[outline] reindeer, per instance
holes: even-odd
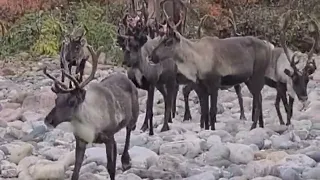
[[[125,21],[123,21],[124,26],[130,25],[133,29],[139,20],[144,19],[144,25],[145,23],[147,33],[151,39],[158,36],[162,36],[166,30],[166,25],[163,25],[160,23],[165,21],[165,19],[161,18],[161,4],[164,4],[164,8],[169,15],[169,16],[173,18],[174,23],[178,23],[181,18],[180,12],[183,11],[184,13],[183,22],[179,24],[177,28],[179,32],[183,32],[185,28],[186,22],[186,16],[188,9],[199,19],[197,13],[191,8],[189,3],[184,2],[181,0],[141,0],[141,8],[136,10],[135,2],[133,1],[130,2],[131,6],[129,14],[127,11]],[[140,16],[138,13],[136,12],[140,12]]]
[[[189,83],[182,89],[183,93],[184,100],[185,106],[184,121],[192,119],[191,113],[190,112],[189,103],[188,98],[189,100],[189,95],[192,90],[194,90],[196,84],[192,83]],[[239,84],[234,86],[238,99],[238,100],[240,107],[240,120],[246,120],[245,114],[244,113],[243,100],[241,92],[241,87]],[[233,11],[232,13],[231,8],[229,11],[230,15],[226,17],[231,24],[233,28],[233,30],[231,36],[240,36],[242,35],[237,32],[236,24],[234,20]],[[198,34],[198,39],[202,38],[201,37],[201,28],[206,19],[209,18],[209,17],[215,19],[213,20],[217,20],[216,17],[209,15],[204,15],[201,19],[197,34]],[[220,87],[221,90],[225,90],[229,88],[227,87]],[[203,122],[201,126],[202,128],[203,124]]]
[[[72,32],[71,34],[66,36],[62,43],[60,51],[60,65],[61,69],[64,69],[66,65],[68,68],[69,73],[71,74],[71,72],[72,66],[76,66],[76,71],[75,73],[80,75],[77,78],[77,80],[82,83],[85,65],[85,64],[89,57],[85,52],[85,49],[87,42],[84,36],[85,36],[86,32],[84,28],[82,27],[76,27]],[[62,74],[61,79],[63,83],[66,75]],[[72,87],[71,80],[69,83],[69,88],[71,88]]]
[[[281,99],[284,105],[287,116],[287,121],[286,125],[291,125],[292,110],[295,94],[303,105],[303,109],[304,108],[308,99],[307,90],[307,85],[310,79],[312,79],[311,74],[313,74],[316,69],[315,61],[312,57],[316,44],[319,42],[319,28],[316,21],[311,18],[311,22],[314,27],[316,31],[316,35],[314,43],[309,53],[303,69],[299,69],[297,65],[304,62],[300,59],[296,60],[296,54],[292,50],[287,47],[285,40],[285,32],[288,25],[289,17],[293,14],[289,11],[284,14],[284,21],[280,35],[280,42],[283,48],[277,47],[273,49],[273,53],[272,60],[269,65],[266,75],[265,79],[266,85],[275,88],[277,92],[275,104],[277,114],[281,125],[285,124],[282,117],[280,110],[279,104]],[[286,92],[288,92],[289,98],[289,105],[286,96]]]
[[[111,180],[115,180],[117,150],[114,134],[126,126],[126,137],[124,150],[121,158],[123,170],[127,170],[131,167],[130,158],[128,151],[130,142],[130,137],[131,131],[135,129],[136,124],[139,113],[138,93],[134,84],[123,74],[119,73],[115,73],[102,80],[100,83],[94,83],[86,89],[83,88],[94,78],[97,67],[99,55],[101,51],[101,47],[95,52],[89,45],[88,48],[92,56],[92,69],[91,73],[87,79],[80,83],[63,68],[61,72],[75,84],[74,88],[68,88],[65,84],[46,72],[46,68],[43,69],[44,74],[54,81],[55,87],[54,91],[57,95],[54,108],[50,112],[45,118],[45,124],[50,127],[55,127],[63,122],[71,122],[73,128],[76,141],[76,157],[74,169],[71,180],[78,180],[80,168],[83,161],[85,151],[87,143],[104,143],[106,147],[107,163],[107,167]]]
[[[124,59],[123,64],[130,67],[128,71],[128,76],[134,83],[138,88],[144,89],[148,91],[145,120],[141,130],[144,131],[148,128],[148,119],[150,125],[149,130],[149,134],[154,135],[152,123],[153,116],[152,109],[153,105],[154,91],[155,87],[160,91],[164,98],[165,102],[165,108],[164,123],[161,131],[166,131],[169,127],[168,123],[172,122],[171,111],[172,113],[173,94],[176,84],[176,67],[173,61],[164,61],[160,64],[155,66],[156,65],[149,64],[147,57],[151,52],[155,45],[156,46],[161,37],[157,37],[153,39],[148,39],[148,37],[144,35],[144,33],[140,31],[139,33],[132,36],[122,35],[124,34],[118,34],[118,38],[122,38],[126,42],[121,45],[124,52]]]
[[[175,67],[174,63],[170,62],[164,62],[163,66],[154,67],[149,65],[146,59],[151,53],[152,49],[156,46],[159,41],[159,36],[153,39],[148,38],[150,37],[142,36],[145,32],[146,27],[141,18],[134,18],[138,21],[132,21],[132,18],[126,13],[122,21],[124,28],[127,28],[124,33],[121,33],[119,27],[118,34],[118,43],[123,49],[125,58],[124,64],[130,67],[128,71],[128,76],[135,84],[139,88],[147,90],[148,94],[145,120],[141,130],[145,131],[148,127],[148,119],[150,123],[149,135],[153,135],[152,119],[153,115],[152,110],[153,104],[154,90],[155,86],[161,92],[164,97],[165,101],[165,118],[163,127],[161,131],[169,130],[168,122],[172,122],[172,119],[175,115],[175,102],[173,102],[173,95],[172,92],[177,92],[178,90],[175,80]],[[148,40],[149,44],[142,49],[142,47]],[[179,26],[183,20],[181,18],[177,25]],[[163,6],[164,1],[163,0],[159,6]],[[172,117],[170,116],[172,111]],[[172,102],[174,105],[172,107]],[[126,35],[123,34],[130,34]]]
[[[233,86],[244,82],[247,86],[253,96],[253,103],[252,116],[253,122],[251,129],[256,128],[259,119],[259,127],[264,127],[262,112],[262,102],[261,91],[264,85],[264,76],[271,57],[271,53],[272,47],[268,45],[263,41],[257,38],[251,36],[237,37],[232,37],[223,39],[207,36],[195,41],[190,40],[182,36],[175,28],[172,22],[167,17],[169,31],[162,41],[153,51],[151,55],[151,61],[156,63],[166,59],[173,59],[178,68],[179,73],[183,74],[188,79],[199,84],[199,86],[206,89],[210,96],[211,103],[210,112],[210,122],[211,130],[215,130],[216,114],[217,110],[216,106],[217,102],[218,91],[221,86]],[[201,102],[200,100],[201,112],[205,119],[205,129],[209,129],[209,111],[208,98]]]

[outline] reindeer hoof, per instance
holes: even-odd
[[[247,119],[244,115],[240,115],[240,120],[242,120],[246,121]]]
[[[287,126],[291,125],[291,122],[287,122],[286,125]]]
[[[131,168],[131,163],[127,163],[129,164],[122,164],[123,171],[126,171]]]
[[[147,124],[143,124],[143,125],[140,130],[144,132],[148,129],[148,125]]]
[[[149,136],[153,136],[155,134],[153,132],[149,132]]]
[[[251,130],[255,129],[256,128],[256,124],[254,123],[253,123],[250,129]]]
[[[164,124],[160,132],[162,132],[170,130],[169,125],[168,124]]]
[[[171,118],[170,120],[169,118],[168,123],[173,123]]]
[[[175,118],[175,113],[172,113],[172,118]]]
[[[200,123],[200,128],[203,129],[204,128],[204,124]]]
[[[190,114],[185,114],[184,117],[183,121],[191,121],[192,118]]]

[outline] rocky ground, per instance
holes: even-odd
[[[268,87],[263,88],[263,113],[266,127],[249,131],[251,124],[251,105],[252,97],[245,86],[242,90],[247,121],[239,120],[239,107],[236,94],[232,89],[219,92],[218,105],[219,113],[217,117],[216,131],[199,130],[199,106],[198,99],[193,91],[190,95],[190,104],[193,120],[189,122],[182,122],[184,111],[184,105],[182,96],[179,91],[177,103],[177,114],[170,131],[159,133],[162,126],[164,107],[163,99],[159,92],[156,92],[154,105],[154,116],[155,136],[149,136],[147,132],[139,132],[145,115],[146,91],[139,90],[140,112],[137,128],[132,134],[130,153],[132,161],[132,169],[122,173],[120,157],[124,146],[125,134],[124,129],[115,135],[118,145],[117,180],[164,179],[209,180],[244,180],[248,179],[261,180],[293,180],[320,179],[320,137],[320,117],[318,112],[320,105],[320,71],[317,71],[314,76],[315,81],[310,81],[308,88],[310,103],[306,111],[299,111],[301,104],[297,102],[294,106],[292,126],[280,126],[274,106],[276,91]],[[73,134],[69,124],[62,124],[50,132],[43,123],[43,119],[54,103],[55,95],[50,89],[52,81],[44,76],[40,70],[44,65],[48,65],[48,70],[58,75],[56,59],[45,58],[38,62],[20,64],[16,63],[1,64],[0,81],[0,179],[21,179],[26,180],[49,179],[69,179],[73,169],[75,143]],[[94,144],[87,147],[85,158],[80,174],[82,180],[104,180],[109,178],[106,168],[106,158],[104,146],[99,144]],[[115,71],[125,72],[123,68],[114,68],[104,65],[100,65],[96,77],[100,79]],[[286,117],[281,103],[282,115]],[[87,75],[90,69],[89,64],[86,70]]]

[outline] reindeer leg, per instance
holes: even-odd
[[[277,92],[275,104],[276,111],[280,122],[280,125],[284,125],[284,123],[281,113],[280,108],[279,104],[280,106],[280,102],[281,96],[280,98],[280,93]]]
[[[148,93],[146,109],[146,114],[144,122],[142,127],[141,128],[142,131],[146,131],[144,130],[148,129],[148,119],[149,121],[149,135],[153,135],[153,109],[154,93],[154,85],[149,84]]]
[[[168,91],[167,86],[166,88],[163,84],[159,84],[158,86],[157,84],[157,89],[159,90],[162,95],[164,99],[164,102],[166,100],[168,93]],[[168,122],[171,123],[172,123],[172,119],[170,114],[170,120],[169,118]],[[172,112],[172,107],[170,110],[170,113]],[[171,88],[170,91],[173,91]],[[166,107],[166,104],[165,105]]]
[[[241,86],[239,85],[235,85],[234,88],[236,92],[237,95],[240,108],[240,120],[246,120],[245,114],[244,113],[243,100],[241,90]]]
[[[285,85],[281,83],[277,83],[276,90],[277,88],[277,96],[279,96],[283,103],[285,110],[287,114],[287,119],[289,115],[288,114],[288,109],[289,109],[287,100],[286,95],[286,87]],[[281,125],[284,125],[284,122],[281,115],[279,104],[278,105],[279,110],[278,108],[278,110],[280,114],[281,118],[281,120],[279,116],[278,114],[279,120]]]
[[[200,104],[201,112],[200,124],[200,128],[205,128],[205,130],[209,130],[209,94],[207,92],[206,87],[202,84],[197,84],[197,86],[196,88],[198,92]]]
[[[105,142],[106,149],[107,161],[107,169],[111,180],[115,180],[116,164],[117,152],[117,148],[116,143],[113,136],[112,137],[108,137],[110,138],[106,141]]]
[[[168,131],[170,129],[168,124],[170,120],[172,121],[171,115],[172,105],[172,100],[174,96],[174,90],[176,86],[176,80],[167,82],[166,86],[167,92],[165,97],[165,111],[164,122],[163,126],[161,130],[161,132]]]
[[[251,130],[255,128],[256,128],[259,119],[259,126],[262,127],[263,127],[262,110],[262,98],[261,91],[264,85],[264,79],[259,77],[261,77],[261,75],[253,75],[254,78],[249,81],[248,81],[245,83],[253,96],[252,106],[252,119],[253,123],[250,129]],[[260,83],[257,83],[258,82]]]
[[[75,136],[76,142],[75,159],[75,164],[71,180],[78,180],[79,178],[79,174],[80,170],[84,157],[85,150],[86,148],[86,144],[88,144],[79,138],[80,137]]]
[[[216,115],[217,111],[217,100],[218,92],[219,88],[217,87],[212,87],[210,95],[210,120],[211,130],[215,130]]]
[[[192,84],[190,83],[188,84],[184,87],[182,91],[183,91],[184,102],[185,106],[185,110],[184,117],[183,121],[191,120],[192,118],[189,105],[189,95],[190,93],[193,89]]]
[[[254,129],[255,128],[256,128],[258,121],[258,119],[260,115],[260,106],[259,101],[260,103],[259,99],[260,101],[259,95],[260,97],[260,93],[255,93],[253,96],[253,104],[252,115],[253,123],[250,130]],[[260,123],[259,124],[260,126]]]
[[[289,98],[289,102],[287,116],[287,123],[286,124],[287,126],[291,124],[291,120],[293,113],[293,109],[294,97],[293,99],[290,95]]]
[[[126,130],[126,136],[125,145],[121,159],[123,171],[125,171],[131,168],[131,165],[130,160],[131,160],[130,156],[128,152],[130,144],[131,129],[132,129],[131,127],[127,127]]]
[[[78,81],[81,82],[83,81],[83,77],[85,66],[85,62],[86,64],[87,59],[82,59],[81,63],[80,63],[79,67],[76,68],[76,74],[80,73],[80,77],[79,77]]]
[[[177,82],[174,90],[174,95],[172,99],[173,103],[172,101],[172,118],[175,118],[176,112],[176,101],[179,89],[179,85]]]
[[[264,126],[263,116],[262,107],[262,96],[260,92],[259,99],[259,107],[260,111],[259,116],[259,127],[263,128]]]
[[[65,78],[65,76],[62,72],[61,79],[61,81],[64,82]],[[63,69],[64,69],[64,63],[63,65],[62,61],[60,61],[60,68]]]
[[[69,74],[72,75],[71,73],[72,65],[70,62],[68,65]],[[73,82],[69,81],[69,88],[72,88],[72,83]]]

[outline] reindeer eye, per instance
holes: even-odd
[[[72,98],[69,98],[67,102],[69,107],[73,107],[76,106],[77,101],[74,97],[70,97]]]
[[[170,38],[169,40],[168,38],[165,42],[165,46],[170,46],[173,42],[174,41]]]

